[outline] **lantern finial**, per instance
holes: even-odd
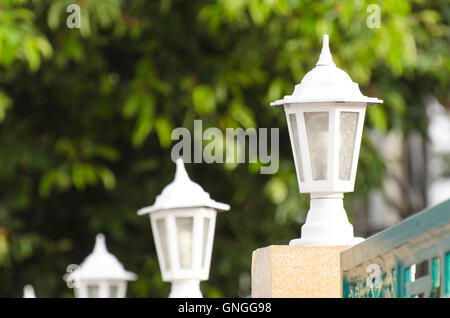
[[[101,252],[99,253],[107,252],[107,250],[105,241],[105,237],[104,235],[100,233],[101,234],[97,234],[94,248],[94,252],[97,253]]]
[[[180,158],[179,157],[176,161],[176,167],[175,180],[188,179],[190,179],[189,178],[185,169],[184,163],[182,159]]]
[[[329,38],[328,34],[324,34],[323,39],[323,45],[321,53],[318,61],[316,65],[316,66],[325,65],[335,65],[332,59],[332,58],[329,46]]]

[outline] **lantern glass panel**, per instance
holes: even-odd
[[[339,149],[339,179],[344,180],[350,180],[351,176],[352,165],[356,138],[356,134],[359,114],[358,112],[341,112],[340,114]]]
[[[307,135],[312,175],[313,180],[327,180],[328,141],[329,112],[305,112],[304,114],[305,126]]]
[[[203,229],[203,244],[202,263],[202,267],[205,267],[206,261],[206,256],[208,240],[209,229],[210,223],[210,219],[208,218],[204,218]]]
[[[176,220],[176,224],[178,236],[178,243],[180,262],[180,268],[192,268],[192,254],[193,232],[193,217],[177,217]]]
[[[98,295],[99,287],[96,285],[88,285],[87,288],[87,294],[88,298],[97,298],[100,296]]]
[[[297,171],[301,181],[303,181],[304,180],[303,173],[301,157],[300,148],[300,141],[298,133],[299,132],[298,127],[296,114],[295,113],[291,113],[290,115],[289,113],[289,118],[292,138],[293,148],[295,152],[295,156],[297,159],[296,165],[297,167]]]
[[[168,246],[168,242],[166,226],[166,220],[164,219],[159,219],[156,221],[157,227],[157,229],[159,236],[160,243],[162,251],[162,254],[164,266],[166,270],[170,270],[171,266],[170,262]]]
[[[110,285],[110,298],[118,298],[118,289],[119,289],[118,285]]]

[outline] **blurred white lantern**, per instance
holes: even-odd
[[[132,280],[136,280],[136,275],[125,270],[123,266],[115,256],[108,252],[105,242],[105,238],[103,234],[97,234],[93,252],[84,260],[82,264],[65,278],[67,282],[72,282],[75,289],[75,296],[78,298],[124,298],[126,294],[127,281]]]
[[[300,192],[311,194],[311,204],[306,221],[302,228],[302,234],[300,239],[292,240],[289,245],[353,245],[363,239],[353,237],[353,227],[348,221],[346,213],[343,207],[343,193],[353,191],[354,187],[366,106],[372,104],[380,104],[382,100],[364,96],[360,91],[357,83],[353,82],[347,73],[336,67],[332,59],[328,42],[328,35],[324,35],[322,51],[315,68],[305,75],[300,84],[296,85],[293,94],[271,103],[272,106],[284,106],[287,120]]]
[[[23,298],[36,298],[35,292],[33,286],[31,285],[26,285],[23,290]]]
[[[174,181],[167,186],[157,198],[154,205],[140,209],[138,215],[149,214],[160,267],[163,281],[168,281],[172,283],[169,298],[201,298],[200,281],[208,279],[214,235],[216,212],[220,210],[229,210],[229,205],[217,202],[211,199],[209,194],[202,189],[202,187],[190,180],[185,169],[182,159],[178,159],[176,163],[176,171]]]

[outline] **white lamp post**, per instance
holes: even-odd
[[[296,85],[293,94],[271,103],[272,106],[284,106],[294,158],[298,183],[301,193],[310,193],[310,207],[306,221],[301,230],[301,238],[290,241],[290,245],[354,245],[363,239],[354,237],[352,226],[349,222],[343,206],[343,192],[353,192],[366,106],[372,104],[380,104],[382,100],[364,96],[360,91],[357,83],[353,82],[347,73],[336,67],[332,59],[328,42],[328,35],[323,36],[323,48],[315,68],[305,75],[300,84]]]
[[[23,290],[23,298],[36,298],[35,292],[33,286],[31,285],[26,285]]]
[[[169,298],[201,298],[200,281],[208,279],[213,242],[216,214],[218,210],[229,210],[229,205],[217,202],[211,199],[208,193],[200,186],[189,179],[182,160],[178,159],[176,163],[176,172],[174,181],[167,186],[157,198],[154,205],[140,209],[138,215],[149,214],[160,267],[163,281],[170,281],[172,284]]]
[[[125,298],[126,293],[127,281],[136,279],[136,274],[124,270],[123,266],[114,255],[108,252],[105,242],[105,238],[103,234],[97,234],[93,252],[87,257],[79,267],[67,276],[66,281],[73,282],[75,289],[75,294],[76,298]]]

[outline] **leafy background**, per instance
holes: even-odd
[[[426,138],[425,96],[432,94],[445,106],[449,105],[449,31],[450,9],[446,0],[380,1],[220,0],[216,1],[148,0],[80,0],[76,2],[81,8],[81,29],[68,29],[66,25],[68,0],[0,0],[0,297],[20,297],[24,284],[33,283],[38,297],[74,297],[62,279],[68,264],[81,262],[91,251],[96,233],[106,234],[108,247],[139,279],[129,285],[128,297],[167,297],[170,286],[162,282],[148,219],[135,215],[138,208],[152,204],[156,196],[173,179],[174,165],[170,158],[172,130],[177,127],[193,128],[193,119],[202,119],[204,129],[211,127],[280,127],[280,169],[275,175],[260,175],[258,164],[188,164],[187,169],[192,179],[202,185],[214,199],[232,205],[231,211],[218,215],[210,278],[201,288],[206,297],[241,297],[249,295],[251,254],[254,249],[272,244],[284,244],[298,236],[308,207],[308,195],[299,195],[283,110],[268,107],[270,102],[292,92],[294,86],[315,65],[320,51],[322,34],[328,33],[335,63],[348,73],[366,95],[384,99],[384,105],[368,108],[365,131],[375,129],[384,134],[395,129],[403,133],[419,132]],[[370,190],[380,187],[386,167],[366,133],[363,138],[355,192],[346,196],[345,205],[352,222]],[[381,9],[381,28],[367,28],[367,5],[377,3]]]

